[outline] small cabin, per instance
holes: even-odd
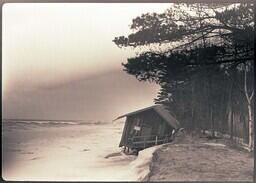
[[[124,147],[124,151],[129,150],[129,149],[138,151],[152,146],[169,142],[172,140],[172,136],[177,129],[179,129],[180,125],[179,123],[170,113],[163,105],[156,105],[149,107],[119,116],[116,120],[121,118],[126,117],[126,121],[124,127],[119,147]]]

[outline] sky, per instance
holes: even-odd
[[[115,37],[131,33],[129,26],[134,18],[144,13],[151,12],[163,12],[171,5],[163,3],[115,3],[93,3],[89,4],[83,3],[61,3],[57,4],[37,3],[13,3],[3,5],[3,20],[2,73],[2,94],[3,118],[40,119],[62,119],[105,120],[110,121],[118,116],[153,104],[153,99],[156,97],[159,85],[136,81],[136,78],[124,72],[121,63],[125,63],[128,57],[134,56],[136,50],[127,48],[123,49],[118,48],[112,41]]]

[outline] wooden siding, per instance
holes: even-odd
[[[131,116],[127,116],[121,140],[119,147],[124,146],[128,146],[129,142],[128,141],[129,138],[144,136],[152,137],[153,136],[158,136],[159,138],[163,138],[167,135],[171,135],[173,128],[157,113],[152,109],[153,110],[144,111],[140,113],[135,114]],[[141,130],[136,133],[134,129],[134,128],[137,125],[141,126]]]

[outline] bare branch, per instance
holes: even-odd
[[[255,92],[254,88],[253,90],[250,97],[250,101],[251,101],[254,95],[254,90]]]

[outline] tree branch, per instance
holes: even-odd
[[[250,101],[251,101],[254,95],[254,90],[255,92],[254,88],[253,90],[250,97]]]

